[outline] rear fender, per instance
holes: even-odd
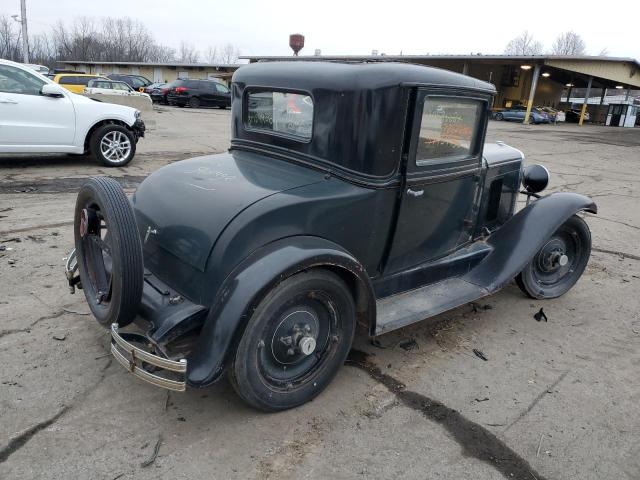
[[[203,387],[216,381],[223,372],[227,361],[233,353],[253,312],[266,293],[287,277],[304,270],[316,267],[326,267],[354,280],[351,284],[356,288],[354,292],[359,317],[370,323],[375,317],[375,299],[370,280],[363,266],[351,255],[339,245],[319,237],[303,236],[295,236],[276,241],[261,248],[244,260],[225,280],[208,315],[194,349],[188,359],[187,381],[190,386]]]
[[[492,252],[473,270],[465,276],[465,280],[485,288],[488,293],[493,293],[508,283],[519,273],[534,256],[557,229],[570,217],[580,211],[586,211],[597,214],[597,205],[589,198],[580,194],[570,193],[555,193],[536,200],[520,211],[509,220],[486,240],[492,248]]]

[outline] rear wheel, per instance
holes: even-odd
[[[89,307],[99,323],[105,326],[116,323],[122,327],[132,322],[136,315],[141,300],[143,285],[143,262],[142,249],[134,214],[131,206],[119,183],[110,178],[96,177],[89,180],[82,186],[78,195],[75,208],[74,231],[76,254],[83,290]]]
[[[231,382],[240,397],[253,407],[266,411],[277,411],[295,407],[311,400],[328,385],[344,362],[351,346],[355,328],[355,304],[348,287],[339,277],[331,272],[319,269],[297,274],[285,280],[268,293],[255,310],[244,332],[229,371]]]
[[[563,224],[544,245],[516,278],[516,283],[523,292],[532,298],[541,299],[555,298],[564,294],[578,281],[585,269],[589,259],[591,250],[591,234],[586,222],[575,214]]]
[[[191,97],[188,102],[190,107],[192,108],[196,108],[200,107],[201,103],[199,98],[197,97]]]

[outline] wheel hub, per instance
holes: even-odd
[[[271,345],[274,358],[280,363],[287,365],[297,363],[315,352],[317,345],[317,338],[319,329],[317,317],[310,311],[306,310],[297,310],[285,316],[276,329],[271,342]]]
[[[569,263],[569,258],[566,253],[564,244],[561,240],[554,239],[542,248],[539,258],[539,265],[541,270],[545,272],[553,272],[565,266]]]

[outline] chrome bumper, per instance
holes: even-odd
[[[141,379],[153,384],[170,390],[179,391],[184,391],[186,388],[186,382],[187,360],[183,359],[176,361],[172,360],[152,354],[137,347],[126,341],[123,337],[131,334],[120,334],[118,331],[118,324],[111,324],[111,352],[118,362],[131,373]],[[179,380],[164,377],[149,372],[142,367],[143,363],[163,369],[170,372],[170,374],[179,378]]]

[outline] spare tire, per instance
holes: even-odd
[[[77,197],[74,222],[74,233],[76,253],[81,282],[86,299],[93,314],[100,324],[108,328],[113,322],[125,327],[135,319],[141,300],[144,280],[142,247],[133,209],[119,183],[111,178],[93,177],[83,184]]]

